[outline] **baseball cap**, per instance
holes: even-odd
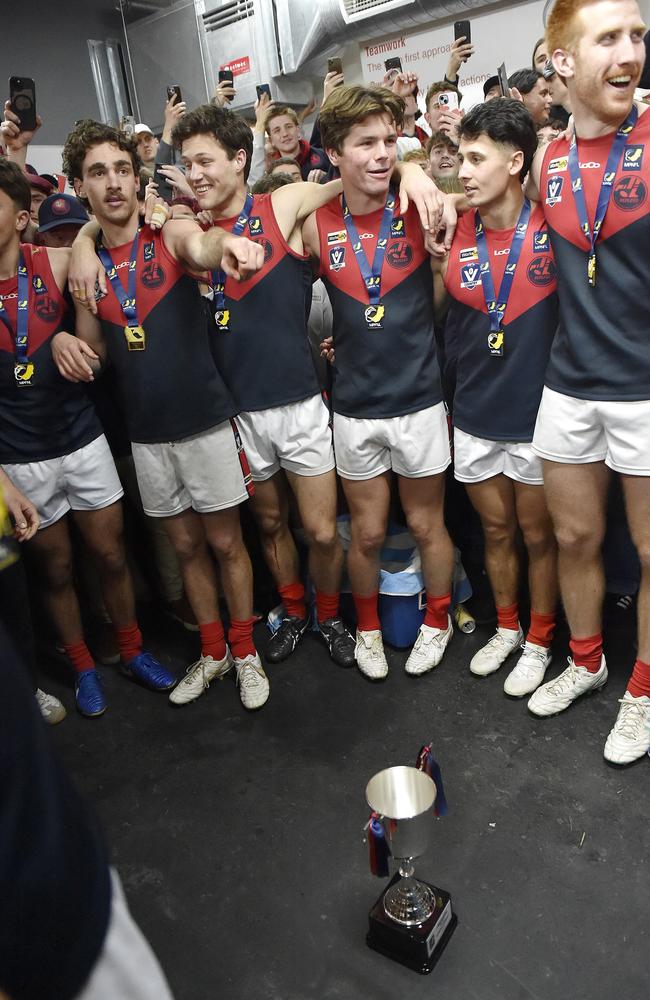
[[[31,187],[35,188],[40,191],[48,195],[55,189],[57,185],[51,181],[48,177],[39,175],[33,166],[26,163],[24,173]]]
[[[153,135],[153,133],[149,126],[144,123],[137,123],[134,128],[134,134],[137,135],[141,134],[146,133]]]
[[[89,221],[89,216],[82,204],[76,197],[66,194],[57,193],[49,196],[40,206],[38,213],[39,223],[38,232],[42,233],[56,228],[63,225],[75,224],[81,226]]]
[[[490,77],[484,82],[483,87],[484,98],[490,90],[494,87],[499,85],[499,77],[496,75]]]

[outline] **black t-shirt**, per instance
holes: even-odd
[[[0,988],[14,1000],[69,1000],[81,990],[97,960],[105,940],[111,909],[110,876],[104,847],[97,828],[50,747],[48,734],[29,686],[28,677],[2,624],[0,628],[0,886]]]

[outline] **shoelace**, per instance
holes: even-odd
[[[569,657],[568,659],[568,666],[555,680],[550,683],[548,690],[552,693],[563,693],[569,690],[576,682],[579,679],[578,668]]]
[[[535,659],[539,661],[539,665],[546,666],[546,654],[538,650],[528,648],[524,648],[524,652],[517,665],[517,669],[521,670],[522,672],[533,673],[537,671],[538,665],[533,662],[526,662],[526,660],[531,661]]]
[[[201,667],[202,685],[205,691],[209,688],[209,681],[206,677],[205,672],[205,660],[202,655],[196,662],[189,665],[186,669],[185,673],[186,675],[182,683],[189,686],[193,683],[195,672]]]
[[[618,720],[615,727],[617,731],[623,738],[630,739],[634,739],[638,737],[638,729],[644,722],[645,710],[643,706],[624,697],[618,701],[623,707],[620,711]]]
[[[380,645],[380,636],[373,636],[370,640],[366,642],[365,633],[361,633],[363,643],[365,648],[373,659],[382,659],[382,645]]]
[[[246,659],[237,667],[237,681],[240,687],[248,688],[257,687],[262,682],[262,678],[260,674],[257,666],[251,659]]]

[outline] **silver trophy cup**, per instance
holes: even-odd
[[[384,893],[383,904],[386,914],[395,922],[406,927],[421,925],[431,917],[436,907],[435,895],[430,886],[414,878],[413,859],[425,853],[429,846],[433,823],[430,812],[437,795],[436,785],[430,776],[414,767],[406,766],[394,766],[377,773],[368,783],[365,794],[369,806],[379,817],[392,854],[399,862],[399,879]]]

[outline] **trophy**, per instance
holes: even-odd
[[[383,954],[421,973],[431,972],[453,932],[457,922],[449,894],[441,889],[415,878],[413,860],[427,851],[433,823],[431,812],[438,793],[436,783],[425,771],[415,767],[395,766],[381,771],[370,780],[366,788],[366,799],[372,811],[368,832],[372,867],[375,874],[388,875],[387,854],[391,854],[400,864],[397,872],[370,911],[367,945]]]

